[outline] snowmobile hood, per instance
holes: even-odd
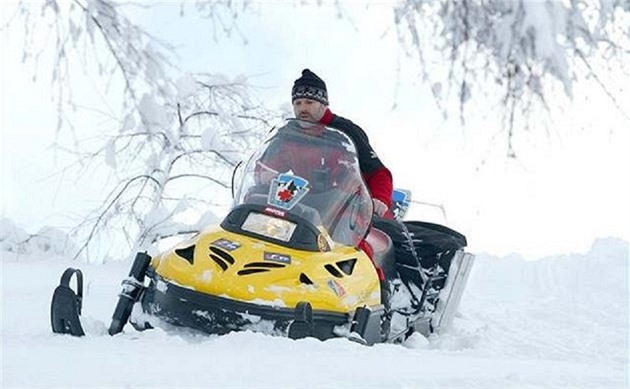
[[[350,313],[358,306],[376,306],[380,304],[380,287],[374,266],[367,255],[352,247],[337,245],[324,253],[298,250],[227,231],[219,226],[210,228],[193,238],[154,258],[151,265],[161,277],[171,283],[203,293],[239,301],[279,307],[293,308],[301,301],[309,301],[315,310]]]

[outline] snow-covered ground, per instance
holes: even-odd
[[[196,334],[189,331],[157,329],[140,333],[130,328],[113,338],[106,334],[106,326],[115,304],[120,281],[128,272],[129,263],[84,264],[63,259],[44,238],[19,247],[10,243],[20,231],[11,224],[12,238],[7,236],[7,224],[3,219],[2,249],[2,388],[97,387],[382,387],[392,388],[465,387],[501,388],[510,387],[557,387],[628,388],[629,313],[628,308],[628,243],[619,239],[609,238],[597,240],[588,253],[526,261],[516,256],[501,258],[479,253],[458,314],[450,331],[426,338],[416,334],[403,345],[379,345],[368,347],[342,339],[323,342],[314,339],[294,340],[247,332],[218,337]],[[87,336],[80,338],[52,334],[50,327],[50,298],[63,270],[69,266],[82,268],[86,280],[83,315]]]

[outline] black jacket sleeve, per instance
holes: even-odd
[[[345,133],[352,139],[356,146],[359,160],[360,169],[365,174],[370,174],[379,169],[385,167],[371,146],[367,136],[363,129],[351,121],[338,115],[333,115],[333,118],[329,125]]]

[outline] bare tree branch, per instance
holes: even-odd
[[[196,174],[181,174],[170,177],[167,182],[171,182],[178,179],[183,178],[200,178],[208,180],[213,182],[223,187],[224,188],[229,188],[229,185],[226,184],[218,180],[206,175]]]
[[[77,259],[77,257],[87,249],[102,220],[104,219],[110,209],[116,204],[117,200],[121,198],[131,184],[137,180],[143,179],[143,178],[147,181],[153,181],[157,186],[161,185],[153,177],[145,175],[137,176],[126,182],[122,189],[119,190],[108,204],[97,217],[89,233],[87,238],[86,238],[73,259]]]
[[[603,83],[598,75],[594,70],[590,64],[590,63],[584,54],[581,50],[576,50],[576,54],[582,61],[588,69],[590,73],[604,92],[609,98],[613,103],[615,107],[626,120],[630,123],[630,116],[621,106],[618,101],[609,90],[607,86]]]

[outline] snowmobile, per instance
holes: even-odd
[[[445,328],[452,323],[475,256],[464,251],[466,237],[439,224],[403,220],[410,201],[411,192],[395,190],[392,220],[373,216],[371,196],[362,178],[353,141],[344,133],[319,124],[290,120],[281,127],[272,131],[267,140],[237,171],[233,179],[233,205],[223,220],[155,257],[139,252],[123,285],[109,330],[110,335],[118,334],[128,322],[141,331],[157,324],[155,320],[214,334],[246,330],[260,331],[294,338],[315,337],[323,340],[336,337],[346,337],[365,344],[402,341],[416,330],[425,335]],[[76,269],[67,269],[52,298],[51,317],[53,332],[84,335],[80,321],[82,290],[82,273]],[[364,239],[373,249],[372,258],[358,248]],[[77,293],[71,289],[69,283],[74,274],[77,278]],[[270,169],[268,161],[273,159],[281,169]],[[292,153],[282,148],[290,144]],[[312,150],[307,154],[298,150]]]

